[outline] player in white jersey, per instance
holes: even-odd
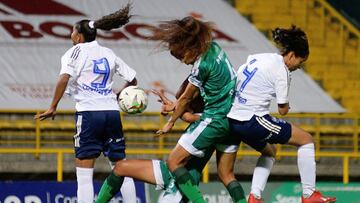
[[[67,51],[61,58],[61,68],[60,75],[52,102],[49,109],[45,112],[35,116],[35,119],[43,120],[50,117],[55,118],[57,106],[65,91],[73,96],[76,103],[76,113],[75,117],[76,127],[76,132],[74,139],[76,172],[78,185],[77,194],[77,203],[94,203],[93,170],[96,158],[103,152],[108,158],[113,169],[115,163],[125,158],[125,144],[117,99],[118,92],[114,92],[112,87],[113,83],[113,76],[117,74],[127,81],[124,87],[137,84],[136,72],[131,68],[110,49],[99,45],[96,40],[97,29],[105,30],[109,30],[123,26],[129,21],[130,3],[123,8],[116,12],[94,21],[84,20],[75,23],[71,37],[74,46]],[[134,183],[132,178],[126,178],[121,189],[125,203],[137,203]]]
[[[238,71],[238,77],[236,93],[232,107],[228,115],[231,131],[238,136],[243,141],[258,151],[262,153],[258,160],[255,170],[254,170],[250,196],[247,203],[262,203],[261,193],[264,189],[271,169],[275,160],[276,149],[273,144],[277,143],[294,145],[298,147],[298,166],[303,190],[302,203],[318,203],[335,202],[337,198],[324,196],[319,192],[315,190],[315,172],[316,168],[313,136],[296,126],[280,119],[269,115],[269,111],[270,101],[275,97],[277,101],[279,114],[283,115],[287,114],[290,108],[289,103],[290,72],[299,69],[309,56],[309,48],[306,34],[300,29],[293,26],[289,29],[276,28],[273,32],[273,38],[281,50],[281,54],[273,53],[267,53],[250,55],[245,64],[240,67]]]

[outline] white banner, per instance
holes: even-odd
[[[110,0],[99,1],[95,0],[43,0],[41,4],[26,0],[9,1],[5,0],[0,0],[0,56],[1,70],[0,109],[47,109],[50,104],[60,69],[60,58],[72,45],[70,38],[73,24],[81,19],[97,19],[116,10],[125,5],[128,1]],[[157,43],[146,39],[149,27],[155,25],[160,21],[182,18],[188,15],[192,15],[204,20],[214,22],[216,26],[214,38],[227,52],[232,63],[236,69],[246,60],[247,55],[260,52],[275,52],[276,48],[242,16],[238,14],[236,10],[222,0],[134,0],[132,12],[134,16],[127,25],[120,29],[108,33],[100,32],[97,38],[100,44],[109,47],[127,63],[137,71],[138,84],[145,89],[165,89],[169,95],[174,94],[181,83],[189,73],[191,67],[185,66],[165,52],[157,49]],[[335,102],[313,81],[300,71],[293,75],[293,82],[290,95],[292,112],[340,112],[344,110]],[[58,109],[74,110],[74,102],[69,98],[63,98]],[[159,111],[160,105],[156,102],[157,98],[149,93],[149,105],[147,111]],[[115,84],[120,86],[120,80]]]

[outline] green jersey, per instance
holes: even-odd
[[[230,109],[232,102],[234,90],[236,82],[236,74],[226,54],[216,42],[212,42],[207,52],[202,55],[201,58],[196,61],[192,70],[189,78],[189,82],[198,87],[205,104],[205,108],[203,112],[203,116],[208,117],[222,117],[226,116]]]

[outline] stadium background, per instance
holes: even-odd
[[[111,48],[139,73],[140,86],[149,89],[165,90],[170,97],[191,69],[178,63],[167,54],[154,49],[157,43],[146,41],[146,28],[159,21],[178,18],[188,15],[215,22],[217,29],[215,37],[228,53],[234,67],[238,67],[250,53],[275,51],[275,48],[268,39],[271,29],[278,27],[288,27],[293,23],[307,31],[309,37],[311,54],[304,70],[294,74],[291,89],[292,113],[284,118],[297,124],[312,133],[316,141],[318,187],[326,194],[338,196],[338,202],[360,202],[359,130],[360,66],[359,15],[360,3],[356,1],[316,0],[277,0],[273,1],[253,0],[224,1],[220,0],[199,1],[193,0],[180,1],[172,0],[135,0],[133,12],[137,15],[128,26],[112,33],[102,33],[99,42]],[[2,77],[0,95],[0,202],[75,202],[76,187],[73,158],[72,137],[74,131],[73,118],[73,102],[66,98],[59,109],[63,109],[54,121],[39,122],[32,120],[34,114],[48,107],[58,75],[61,55],[71,46],[69,38],[72,23],[84,18],[95,18],[112,11],[127,2],[112,1],[28,0],[0,0],[0,56]],[[164,159],[187,124],[178,122],[173,133],[163,138],[154,138],[153,134],[167,119],[158,113],[159,106],[154,95],[149,94],[150,104],[148,110],[140,115],[131,116],[122,114],[128,148],[128,158],[153,158]],[[265,202],[300,202],[299,178],[296,163],[296,149],[292,147],[279,146],[279,153],[266,190]],[[213,158],[204,172],[202,186],[209,202],[231,202],[225,190],[217,181],[215,163]],[[258,153],[242,144],[235,169],[238,178],[244,185],[247,193]],[[138,182],[137,186],[139,202],[155,202],[158,194],[153,187]],[[95,179],[101,182],[109,171],[109,166],[102,157],[97,163]],[[121,202],[120,197],[114,202]]]

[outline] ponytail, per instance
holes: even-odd
[[[79,33],[83,34],[84,38],[86,42],[90,42],[95,40],[97,33],[97,29],[99,29],[109,31],[116,28],[119,28],[124,25],[128,23],[131,16],[129,13],[131,8],[131,4],[129,2],[127,5],[115,12],[111,14],[104,16],[101,18],[97,20],[93,21],[87,20],[83,20],[79,21],[75,24],[75,28]]]
[[[95,29],[99,29],[109,31],[116,28],[119,28],[124,25],[128,23],[130,18],[131,18],[131,15],[129,15],[129,12],[131,8],[131,4],[129,2],[126,6],[115,12],[111,14],[104,16],[100,19],[95,21],[94,22],[93,24]]]

